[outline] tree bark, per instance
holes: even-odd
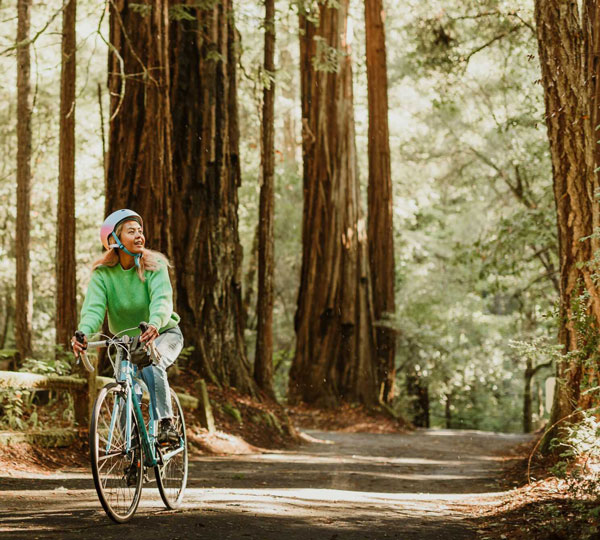
[[[17,8],[18,12],[17,43],[22,44],[17,47],[17,208],[16,231],[16,323],[15,334],[18,353],[17,365],[21,364],[32,353],[32,324],[33,304],[32,277],[30,263],[30,216],[31,194],[31,156],[32,142],[31,119],[32,111],[30,81],[30,46],[26,43],[29,38],[31,0],[18,0]]]
[[[368,157],[369,169],[368,192],[368,236],[369,260],[372,282],[374,317],[378,322],[386,315],[393,315],[395,311],[395,299],[394,294],[395,272],[393,214],[393,200],[389,138],[386,51],[383,0],[365,0],[366,57],[369,117],[368,140]],[[395,365],[395,331],[379,325],[376,330],[378,379],[381,400],[389,404],[394,395]]]
[[[254,368],[254,378],[257,384],[267,395],[274,398],[273,381],[273,331],[272,327],[274,295],[274,197],[275,163],[274,128],[274,113],[275,81],[270,79],[269,84],[264,88],[263,95],[262,122],[262,182],[260,192],[259,214],[258,285],[257,310],[257,335]],[[265,0],[264,70],[267,77],[274,75],[275,69],[274,59],[276,34],[275,21],[275,0]]]
[[[597,0],[585,0],[583,16],[586,49],[585,56],[587,63],[586,78],[592,93],[591,98],[591,111],[590,118],[594,144],[594,155],[596,169],[600,163],[600,144],[597,144],[600,137],[600,131],[597,129],[600,124],[600,12],[600,5]],[[600,178],[600,170],[596,174],[596,181],[598,182]]]
[[[172,180],[171,120],[169,94],[168,35],[168,0],[144,0],[134,3],[127,0],[110,0],[110,41],[112,45],[109,55],[110,124],[107,174],[106,213],[122,208],[130,208],[143,216],[146,246],[172,257],[171,234]]]
[[[190,0],[187,12],[194,15],[194,20],[176,20],[172,21],[170,53],[172,76],[171,96],[174,140],[174,218],[173,222],[174,256],[177,275],[178,302],[177,306],[186,343],[193,346],[192,363],[202,376],[217,384],[232,386],[245,393],[256,393],[256,388],[245,351],[241,289],[242,252],[238,232],[238,189],[241,181],[236,78],[237,46],[232,1],[224,0],[203,10]]]
[[[600,304],[597,290],[592,279],[592,270],[587,264],[592,258],[593,250],[597,249],[598,241],[581,240],[589,236],[598,224],[598,209],[593,197],[598,184],[594,168],[595,141],[590,123],[592,86],[589,82],[589,58],[586,54],[590,45],[590,34],[583,29],[580,21],[587,20],[586,11],[582,20],[577,3],[558,0],[535,0],[535,15],[546,110],[546,120],[552,161],[554,197],[556,201],[560,267],[560,313],[558,338],[566,353],[579,351],[582,345],[573,321],[573,302],[585,289],[590,293],[590,299],[586,307],[596,322],[600,314]],[[580,387],[584,376],[581,354],[567,361],[559,362],[557,366],[557,385],[550,422],[550,426],[571,414],[580,403],[581,396]],[[558,432],[554,428],[545,439],[549,441]]]
[[[318,26],[312,22],[314,14],[302,12],[300,18],[301,97],[303,130],[303,167],[304,203],[302,233],[303,257],[295,325],[297,345],[290,372],[289,399],[293,402],[303,401],[323,406],[335,406],[341,399],[373,406],[378,402],[375,341],[365,225],[360,206],[360,192],[356,166],[350,48],[346,40],[348,0],[343,0],[335,7],[318,4]]]
[[[63,23],[59,142],[59,174],[56,267],[57,280],[56,289],[56,344],[67,347],[69,340],[77,326],[76,272],[75,265],[75,233],[76,229],[75,214],[75,103],[76,81],[76,0],[69,0],[63,12]]]

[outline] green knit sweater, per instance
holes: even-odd
[[[125,270],[118,264],[112,267],[102,266],[93,271],[91,279],[82,308],[79,329],[88,336],[100,330],[107,310],[110,331],[115,334],[130,328],[135,329],[125,333],[134,336],[140,334],[136,327],[143,320],[156,327],[161,332],[176,326],[180,318],[173,310],[173,293],[166,265],[162,264],[158,271],[145,271],[146,282],[140,281],[135,267]]]

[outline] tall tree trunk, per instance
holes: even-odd
[[[447,393],[446,395],[445,393],[445,428],[447,429],[451,429],[452,423],[452,410],[451,406],[452,395],[451,393]]]
[[[296,131],[297,125],[295,107],[286,106],[278,115],[283,117],[282,139],[278,146],[282,152],[282,160],[286,168],[292,168],[297,171],[297,156],[298,144]],[[278,82],[281,81],[284,83],[279,85],[282,97],[286,103],[295,103],[296,99],[297,85],[295,84],[295,76],[291,74],[284,78],[285,74],[283,70],[279,75]],[[291,65],[294,61],[293,56],[285,45],[279,48],[279,59],[280,65]]]
[[[300,13],[301,96],[302,100],[304,204],[302,232],[303,258],[295,324],[297,347],[290,372],[289,395],[291,402],[303,401],[323,406],[334,406],[340,399],[372,405],[377,404],[376,356],[365,225],[361,213],[355,149],[351,60],[346,35],[348,0],[342,0],[335,8],[319,3],[318,13]],[[318,27],[312,21],[314,15],[318,15]]]
[[[597,130],[600,123],[600,3],[596,0],[585,0],[583,16],[584,18],[584,30],[586,37],[586,49],[587,69],[586,78],[591,91],[591,112],[590,117],[592,134],[594,138],[595,160],[596,169],[600,163],[600,144],[596,144],[600,138],[600,131]],[[600,171],[596,172],[596,182],[600,177]]]
[[[274,398],[273,381],[273,332],[272,328],[273,316],[274,288],[273,278],[274,274],[274,193],[275,159],[274,134],[274,110],[275,82],[271,79],[263,92],[262,125],[261,135],[262,139],[262,182],[260,192],[259,217],[259,243],[257,315],[257,336],[254,369],[254,378],[258,386],[268,395]],[[275,69],[274,60],[276,35],[275,22],[275,0],[265,0],[264,70],[267,77],[274,74]]]
[[[527,358],[526,363],[526,369],[524,375],[524,385],[523,408],[523,433],[529,433],[532,431],[532,406],[531,383],[533,375],[533,362],[531,358]]]
[[[430,402],[428,385],[413,368],[409,368],[405,374],[406,386],[406,393],[411,399],[411,413],[412,423],[417,427],[430,427]],[[448,397],[446,402],[449,403]]]
[[[546,120],[552,160],[554,196],[556,200],[560,267],[560,324],[558,338],[566,353],[577,351],[581,346],[573,320],[573,302],[584,289],[590,293],[589,310],[597,322],[600,312],[600,304],[597,291],[591,276],[592,270],[586,263],[591,260],[597,241],[581,241],[591,234],[598,221],[597,205],[594,201],[594,193],[598,185],[594,169],[594,138],[590,121],[592,85],[588,83],[588,58],[586,54],[590,41],[590,32],[584,32],[577,3],[558,0],[535,0],[535,15],[546,110]],[[558,363],[557,370],[558,381],[550,421],[551,425],[572,413],[581,399],[580,386],[584,375],[581,360],[577,355],[572,359]],[[555,428],[545,437],[548,442],[556,433]],[[587,20],[585,11],[583,20]]]
[[[238,231],[238,190],[241,179],[239,156],[239,138],[236,77],[237,47],[231,0],[223,0],[204,10],[191,0],[187,12],[194,15],[194,20],[174,20],[171,27],[172,110],[174,142],[174,217],[173,221],[174,255],[177,275],[178,299],[177,309],[182,318],[181,326],[187,343],[193,346],[192,361],[197,370],[215,383],[233,386],[246,393],[254,393],[256,388],[245,352],[241,289],[242,254]]]
[[[30,47],[27,42],[29,38],[31,0],[18,0],[17,57],[17,208],[16,231],[16,323],[15,334],[18,353],[17,363],[19,366],[32,351],[32,324],[33,304],[32,277],[30,263],[30,215],[31,193],[31,156],[32,142],[31,119],[32,112],[30,90]]]
[[[111,96],[110,108],[111,120],[110,124],[106,200],[107,213],[122,208],[131,208],[142,215],[148,248],[163,252],[171,258],[172,158],[171,143],[172,129],[169,96],[168,36],[168,0],[142,0],[135,3],[128,0],[116,0],[110,2],[110,42],[114,47],[109,54],[109,77],[108,84]]]
[[[6,346],[7,339],[10,322],[14,314],[14,308],[13,304],[12,295],[9,291],[6,291],[4,295],[4,310],[2,324],[0,328],[0,349],[4,349]]]
[[[243,288],[242,317],[242,324],[244,329],[251,329],[255,325],[251,325],[249,319],[250,307],[254,300],[256,277],[258,262],[259,227],[258,222],[254,232],[250,255],[247,255],[248,259],[248,266],[247,271],[244,277]]]
[[[63,12],[63,25],[59,141],[59,174],[56,267],[57,282],[56,289],[56,344],[66,346],[77,325],[76,296],[75,243],[75,103],[76,79],[76,0],[69,0]]]
[[[387,314],[393,315],[395,311],[395,301],[394,294],[395,272],[393,214],[393,199],[391,175],[388,117],[387,72],[383,0],[365,0],[366,54],[369,117],[368,140],[369,179],[368,184],[368,240],[370,269],[372,281],[374,316],[379,321]],[[378,382],[380,386],[380,396],[383,402],[390,402],[393,396],[395,373],[395,332],[388,328],[380,326],[376,329],[378,368]]]

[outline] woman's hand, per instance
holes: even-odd
[[[79,342],[75,336],[74,335],[71,339],[71,343],[74,355],[77,359],[87,348],[87,338],[84,334],[83,343]]]
[[[148,325],[148,327],[146,331],[140,336],[140,340],[146,344],[147,345],[148,345],[154,341],[159,335],[158,329],[152,325]]]

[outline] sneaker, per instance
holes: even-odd
[[[176,445],[179,443],[180,439],[179,435],[177,431],[173,422],[172,418],[165,418],[160,421],[158,437],[157,440],[160,445]]]

